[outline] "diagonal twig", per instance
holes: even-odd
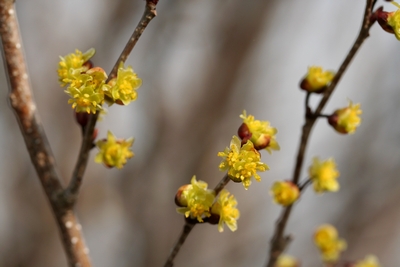
[[[88,161],[90,150],[92,149],[93,139],[92,137],[99,114],[98,112],[90,116],[83,138],[77,162],[73,172],[72,178],[67,188],[64,193],[64,199],[68,206],[73,206],[76,202]],[[159,0],[147,0],[146,3],[143,15],[135,29],[109,75],[106,83],[117,75],[118,68],[121,62],[124,63],[144,31],[149,23],[156,15],[156,6]]]
[[[303,125],[299,148],[298,151],[292,181],[294,184],[298,184],[302,168],[306,149],[309,139],[311,131],[322,110],[325,106],[337,85],[343,75],[359,49],[361,45],[369,35],[369,30],[373,24],[370,20],[374,3],[374,0],[366,0],[366,4],[361,28],[357,37],[353,45],[332,81],[326,90],[319,104],[314,113],[309,114],[306,106],[305,119],[305,124]],[[291,239],[290,236],[284,236],[284,232],[290,215],[292,210],[292,205],[283,209],[281,214],[276,223],[274,234],[270,242],[271,245],[269,254],[269,258],[266,264],[267,267],[273,267],[278,257],[285,249]]]

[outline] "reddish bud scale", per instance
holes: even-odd
[[[335,128],[336,131],[343,134],[347,134],[347,132],[345,128],[341,126],[338,125],[338,115],[334,113],[335,114],[333,114],[329,116],[328,117],[328,123],[334,128]]]
[[[211,213],[211,216],[207,218],[206,219],[205,221],[213,225],[214,225],[218,224],[220,219],[220,215]]]
[[[326,91],[327,86],[325,86],[317,90],[313,90],[312,86],[310,84],[306,78],[303,78],[299,85],[299,87],[303,90],[311,93],[315,93],[319,94],[324,93],[325,89]]]
[[[390,14],[394,12],[387,12],[383,11],[383,7],[379,7],[371,16],[371,20],[372,22],[377,21],[382,28],[384,30],[389,33],[395,34],[393,28],[389,25],[388,24],[388,19]]]
[[[83,128],[87,125],[89,118],[90,114],[89,114],[85,112],[75,112],[75,118],[77,123]]]
[[[115,100],[115,103],[119,105],[124,105],[122,106],[126,105],[119,99]]]
[[[248,124],[242,123],[238,130],[238,135],[242,140],[246,139],[246,142],[251,138],[252,134],[249,129],[247,125]]]
[[[84,67],[88,67],[86,68],[89,69],[93,68],[93,62],[90,60],[89,60],[84,63],[83,64]]]

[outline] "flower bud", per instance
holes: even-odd
[[[300,88],[308,92],[315,93],[323,93],[324,91],[331,82],[335,75],[335,73],[331,71],[325,71],[320,67],[316,66],[312,66],[308,68],[308,72],[305,77],[304,77],[300,83]]]
[[[395,35],[398,40],[400,40],[400,6],[399,4],[395,2],[390,2],[394,5],[399,9],[393,12],[387,12],[383,11],[383,7],[381,7],[374,12],[371,17],[372,21],[376,20],[382,28],[384,30]]]
[[[90,114],[89,114],[85,112],[74,112],[75,116],[75,119],[78,124],[82,127],[82,130],[86,127],[87,123],[88,123]]]
[[[184,193],[183,195],[183,192],[191,187],[191,185],[187,184],[186,185],[182,185],[178,190],[175,196],[175,204],[179,207],[187,207],[188,203],[186,198]]]
[[[347,107],[336,110],[332,115],[328,116],[328,123],[338,132],[344,134],[350,134],[354,133],[356,129],[361,123],[361,118],[358,116],[363,113],[360,108],[360,104],[353,104],[352,101],[349,101],[349,105]]]

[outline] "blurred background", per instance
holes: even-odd
[[[246,192],[240,184],[230,183],[226,188],[236,195],[241,213],[237,232],[218,233],[216,225],[196,225],[177,257],[175,266],[237,266],[265,266],[274,224],[282,208],[272,203],[268,190],[274,181],[291,178],[303,120],[305,94],[297,88],[309,65],[319,65],[336,71],[350,48],[358,32],[364,10],[365,0],[241,1],[160,0],[157,10],[158,15],[149,25],[127,62],[143,80],[137,101],[125,107],[112,106],[99,125],[99,138],[105,137],[108,128],[118,137],[136,137],[133,149],[135,155],[122,170],[106,169],[92,161],[96,151],[92,152],[76,210],[80,219],[93,263],[95,267],[162,266],[182,229],[184,219],[175,212],[174,198],[177,188],[189,182],[193,175],[214,187],[225,174],[217,170],[220,159],[215,155],[227,146],[241,123],[239,116],[244,109],[258,119],[270,121],[279,131],[277,137],[281,150],[270,155],[265,151],[261,154],[271,170],[262,174],[262,182],[253,184]],[[296,238],[286,252],[301,259],[303,267],[321,266],[318,252],[312,241],[313,230],[322,223],[334,224],[349,244],[343,259],[356,260],[370,254],[376,254],[384,267],[399,266],[400,226],[400,94],[399,81],[400,42],[375,25],[325,109],[325,114],[347,105],[347,98],[362,104],[363,122],[355,134],[348,136],[339,135],[322,119],[314,128],[308,148],[302,177],[306,178],[308,166],[315,155],[323,159],[335,157],[340,173],[340,192],[317,195],[309,189],[296,205],[286,230]],[[92,46],[97,50],[93,62],[109,72],[142,15],[145,2],[141,0],[67,0],[17,0],[17,9],[31,81],[39,113],[65,183],[70,179],[80,146],[81,133],[73,118],[73,111],[67,103],[68,97],[58,83],[56,70],[59,57],[79,49],[84,52]],[[9,107],[4,69],[0,69],[0,267],[66,267],[67,263],[51,211],[30,160],[13,113]],[[385,3],[386,10],[394,10],[395,6]],[[316,95],[311,101],[314,106],[320,99]]]

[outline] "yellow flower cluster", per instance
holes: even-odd
[[[354,266],[355,267],[381,267],[381,266],[377,258],[378,257],[376,257],[372,255],[368,255],[365,259],[357,262]]]
[[[121,169],[126,163],[128,159],[133,157],[134,155],[130,148],[134,141],[133,137],[126,140],[117,140],[115,136],[108,130],[107,139],[105,140],[99,140],[95,145],[99,148],[99,152],[95,158],[95,162],[102,163],[106,166],[111,168],[114,167]]]
[[[321,68],[323,67],[316,66],[312,66],[308,68],[308,72],[303,80],[300,85],[301,88],[309,92],[319,92],[329,85],[333,79],[335,75],[335,73],[331,71],[325,71]]]
[[[231,143],[229,148],[226,148],[223,152],[219,152],[218,156],[223,158],[223,161],[220,163],[219,168],[222,171],[228,170],[228,174],[231,180],[235,182],[242,182],[246,190],[250,186],[251,182],[251,178],[254,177],[258,181],[262,180],[258,174],[257,175],[257,170],[262,172],[267,170],[270,168],[265,164],[260,161],[261,157],[260,153],[254,148],[253,144],[249,139],[241,148],[241,141],[237,136],[233,136]]]
[[[325,262],[336,262],[339,258],[341,252],[346,249],[347,245],[345,241],[339,237],[336,228],[331,225],[327,224],[319,227],[316,231],[314,235],[314,243],[319,249],[321,253],[322,257]]]
[[[289,181],[277,181],[272,185],[270,193],[273,196],[274,202],[283,206],[287,206],[291,205],[299,198],[300,194],[299,188],[296,185]]]
[[[205,181],[197,181],[194,175],[191,180],[191,184],[184,187],[184,188],[180,195],[179,200],[179,204],[184,207],[177,208],[177,212],[184,214],[186,218],[197,219],[197,221],[202,222],[205,217],[211,217],[210,210],[212,205],[215,199],[215,194],[213,190],[207,189],[208,185]]]
[[[318,193],[321,193],[326,191],[330,191],[335,192],[339,190],[339,184],[337,181],[338,176],[339,178],[339,173],[336,168],[336,165],[333,159],[329,159],[325,161],[320,161],[319,157],[315,157],[312,164],[309,169],[309,175],[312,182],[314,190]]]
[[[88,62],[90,58],[94,55],[95,49],[90,49],[84,53],[78,50],[64,57],[60,57],[60,61],[58,65],[58,73],[61,86],[69,85],[65,92],[72,98],[67,102],[78,112],[96,113],[97,111],[102,109],[102,105],[106,95],[109,99],[109,104],[116,103],[126,105],[137,98],[136,88],[137,90],[142,82],[133,71],[131,67],[125,68],[122,63],[119,68],[117,77],[111,80],[106,85],[107,76],[105,72],[102,68],[98,67],[91,68]]]
[[[231,231],[237,231],[237,220],[240,215],[239,210],[235,207],[237,206],[237,202],[234,196],[229,193],[225,188],[220,193],[217,201],[213,205],[211,209],[211,213],[219,215],[218,230],[219,232],[223,232],[224,224],[226,224]]]
[[[299,267],[298,261],[293,257],[288,255],[282,254],[278,257],[276,264],[275,263],[275,267]]]
[[[353,102],[349,100],[349,105],[346,107],[335,111],[334,114],[329,117],[328,121],[334,128],[337,132],[345,134],[351,134],[355,132],[356,128],[360,125],[361,121],[360,115],[362,114],[362,110],[360,108],[360,104],[353,104]]]
[[[243,123],[246,125],[246,132],[242,133],[240,131],[242,129],[239,129],[239,135],[244,141],[250,140],[254,145],[257,150],[266,149],[270,153],[272,153],[272,150],[279,150],[280,148],[275,136],[277,132],[277,129],[270,126],[270,122],[266,121],[255,120],[253,115],[247,115],[245,109],[239,117],[243,119]]]

